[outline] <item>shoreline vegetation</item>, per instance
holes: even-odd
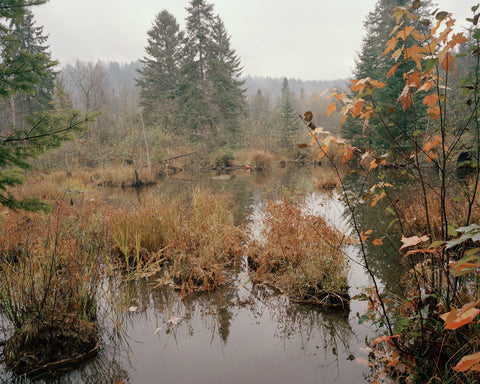
[[[16,211],[3,207],[0,213],[0,254],[2,262],[0,290],[4,320],[4,335],[10,335],[4,342],[4,362],[8,368],[18,373],[27,373],[43,371],[59,372],[71,363],[94,356],[98,349],[100,336],[97,304],[103,295],[114,293],[99,290],[103,280],[115,272],[127,280],[156,275],[159,283],[179,290],[182,297],[197,292],[211,291],[228,283],[230,274],[246,255],[256,253],[255,262],[250,264],[253,282],[272,285],[281,290],[294,302],[315,304],[325,307],[348,307],[347,268],[340,249],[343,239],[339,233],[329,228],[321,218],[302,214],[299,201],[284,198],[268,204],[267,212],[278,215],[283,220],[282,225],[265,231],[267,243],[276,242],[269,236],[275,232],[278,237],[288,226],[296,226],[306,220],[295,232],[283,234],[297,245],[286,257],[285,250],[277,247],[268,250],[253,242],[247,245],[249,234],[244,225],[234,223],[235,207],[227,193],[196,188],[182,195],[168,196],[157,189],[153,181],[136,187],[142,189],[141,199],[124,202],[105,198],[104,185],[120,186],[135,177],[133,166],[102,170],[96,169],[68,173],[64,171],[33,175],[22,185],[15,187],[15,196],[36,195],[48,204],[48,209],[36,212]],[[268,225],[279,218],[272,217]],[[127,308],[116,308],[121,312]]]

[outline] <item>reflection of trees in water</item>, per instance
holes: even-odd
[[[154,316],[156,327],[168,335],[176,344],[180,341],[177,335],[181,328],[183,337],[191,337],[197,332],[200,325],[211,332],[212,341],[217,335],[223,343],[227,343],[230,332],[230,326],[234,318],[233,309],[237,291],[233,288],[223,288],[216,291],[190,295],[182,299],[180,297],[180,292],[174,290],[170,287],[158,287],[158,279],[151,278],[131,281],[126,288],[129,292],[125,295],[131,298],[130,307],[137,307],[136,311],[126,312],[126,333],[135,328],[135,324],[140,320],[151,321],[148,316]]]
[[[287,343],[294,344],[299,351],[306,355],[317,351],[320,342],[326,354],[330,350],[335,356],[341,350],[347,353],[352,338],[354,334],[348,320],[348,311],[331,312],[327,312],[316,307],[308,305],[289,304],[287,299],[282,295],[274,295],[268,290],[260,288],[255,290],[257,297],[262,298],[250,306],[250,310],[257,314],[267,311],[275,329],[274,336],[281,340],[285,350]]]
[[[369,191],[371,186],[379,181],[376,177],[353,173],[346,176],[343,181],[345,189],[348,194],[360,231],[365,232],[373,228],[373,232],[368,240],[364,243],[367,253],[368,263],[375,276],[385,283],[387,287],[394,289],[398,288],[398,279],[405,269],[402,265],[402,258],[399,252],[400,242],[400,234],[396,226],[395,217],[386,211],[388,204],[388,198],[381,199],[374,207],[371,207],[371,199],[364,200],[363,198]],[[372,241],[376,238],[381,238],[383,243],[381,246],[372,245]],[[346,208],[345,213],[347,219],[351,220],[351,213]],[[352,236],[356,238],[355,232]]]

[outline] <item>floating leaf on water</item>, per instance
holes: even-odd
[[[177,325],[181,320],[181,318],[177,317],[171,317],[167,322],[167,324]]]

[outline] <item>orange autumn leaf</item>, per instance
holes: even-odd
[[[424,50],[420,47],[415,45],[415,46],[410,47],[405,49],[405,58],[409,58],[413,60],[416,63],[418,70],[422,70],[421,60],[425,55],[421,52]]]
[[[391,336],[386,335],[376,338],[372,343],[373,345],[377,344],[381,342],[385,342],[395,338],[397,338],[401,335],[396,334]]]
[[[353,117],[357,117],[360,114],[364,104],[364,100],[363,99],[359,99],[355,101],[353,106],[350,108],[350,112]]]
[[[331,116],[329,115],[334,112],[336,109],[336,104],[335,102],[331,102],[328,107],[327,114],[327,116]]]
[[[406,26],[404,29],[399,31],[396,37],[399,39],[406,40],[406,39],[415,28],[412,26]]]
[[[433,54],[437,48],[438,42],[436,38],[433,38],[429,43],[424,46],[424,52],[429,55]]]
[[[342,126],[346,121],[348,117],[347,115],[344,115],[342,118],[338,128],[339,132]]]
[[[462,44],[468,42],[468,39],[464,36],[463,32],[459,32],[461,33],[457,33],[453,35],[452,36],[451,40],[455,45]],[[453,46],[452,47],[453,49]]]
[[[462,358],[453,368],[456,372],[463,372],[467,371],[471,369],[477,371],[480,369],[479,363],[480,361],[480,352],[464,356]]]
[[[349,160],[353,159],[353,155],[355,151],[359,151],[359,149],[355,147],[353,147],[349,145],[346,145],[342,148],[341,153],[342,153],[341,160],[341,165],[343,166],[346,161]]]
[[[374,80],[373,79],[369,81],[370,85],[376,88],[382,88],[386,86],[387,86],[387,84],[376,80]]]
[[[418,71],[414,71],[410,73],[408,73],[407,78],[408,81],[407,82],[410,87],[419,87],[420,83],[421,85],[422,78],[422,74]]]
[[[397,45],[398,39],[394,37],[391,38],[391,39],[387,41],[387,48],[384,50],[383,55],[384,56],[390,51],[395,49],[396,45]]]
[[[363,92],[363,91],[365,88],[367,81],[371,79],[368,78],[364,78],[364,79],[355,80],[351,80],[352,84],[353,84],[350,88],[351,91],[354,92]]]
[[[385,165],[386,163],[386,159],[380,159],[376,158],[371,161],[370,164],[369,170],[375,169],[376,168],[380,165]]]
[[[405,112],[405,111],[411,104],[412,103],[412,99],[409,85],[407,84],[402,91],[398,99],[402,104],[403,111]]]
[[[435,85],[435,82],[432,80],[428,80],[419,88],[418,89],[416,93],[423,91],[427,92],[429,89]]]
[[[401,240],[403,244],[400,248],[401,249],[411,246],[414,246],[422,242],[424,242],[428,241],[429,238],[428,235],[422,236],[423,237],[414,236],[407,238],[402,235],[402,236]]]
[[[440,107],[438,106],[434,106],[436,107],[428,108],[427,110],[427,114],[431,117],[436,120],[440,117]]]
[[[383,243],[382,239],[374,239],[372,242],[372,244],[376,246],[380,246],[384,244]]]
[[[386,196],[386,192],[384,191],[383,190],[380,194],[376,195],[375,196],[372,200],[370,207],[374,207],[382,198]]]
[[[425,104],[431,107],[432,107],[435,105],[439,98],[437,94],[435,93],[433,93],[424,97],[423,104]]]
[[[395,72],[398,67],[401,63],[399,63],[395,64],[392,68],[391,67],[388,73],[387,74],[387,78],[391,77]]]
[[[445,329],[454,330],[464,325],[471,323],[474,319],[480,312],[480,309],[474,307],[479,304],[478,300],[466,304],[461,308],[452,310],[439,316],[445,323]]]
[[[416,29],[411,31],[411,36],[416,40],[422,42],[428,39],[428,36],[421,33],[417,30]]]

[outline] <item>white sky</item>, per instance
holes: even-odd
[[[214,5],[214,11],[220,15],[231,37],[232,46],[240,57],[244,68],[243,75],[252,75],[295,78],[310,80],[345,78],[351,76],[355,58],[360,49],[364,33],[363,23],[368,13],[373,10],[377,0],[210,0]],[[189,0],[50,0],[47,4],[34,8],[37,25],[42,25],[49,36],[52,57],[64,64],[77,60],[131,62],[144,56],[144,49],[147,43],[147,32],[151,27],[156,14],[165,9],[174,15],[182,29]],[[434,0],[440,9],[453,13],[460,25],[466,25],[465,18],[471,16],[470,8],[480,0]]]

